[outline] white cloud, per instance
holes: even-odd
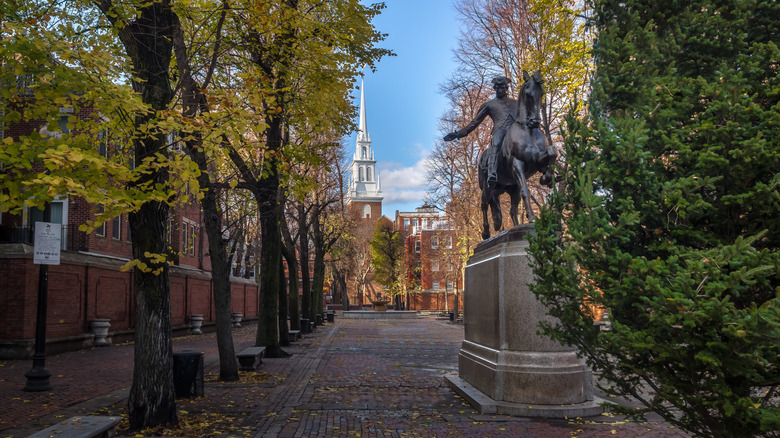
[[[420,159],[410,166],[405,166],[396,162],[379,162],[380,174],[382,189],[384,198],[383,204],[389,207],[392,205],[395,209],[400,209],[405,211],[410,210],[410,206],[421,206],[424,202],[426,191],[427,167],[428,156],[426,151],[422,151]]]

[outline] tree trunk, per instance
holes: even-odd
[[[288,323],[288,313],[289,309],[287,301],[287,289],[286,280],[284,272],[284,269],[280,269],[279,274],[280,274],[279,303],[279,316],[278,320],[279,338],[279,342],[281,346],[289,346],[290,344],[289,328]]]
[[[313,312],[315,316],[323,313],[323,291],[325,272],[325,258],[326,246],[325,237],[320,226],[320,215],[322,210],[318,209],[313,213],[312,222],[312,230],[314,234],[314,267],[312,291],[312,302]]]
[[[311,321],[315,321],[314,312],[312,308],[311,290],[311,286],[309,268],[309,232],[307,221],[307,214],[303,205],[299,205],[298,209],[299,233],[299,245],[301,280],[302,301],[301,306],[303,316]]]
[[[129,215],[134,259],[145,263],[148,269],[133,268],[136,316],[133,381],[128,399],[128,412],[130,428],[134,430],[161,425],[171,425],[177,423],[172,371],[172,342],[171,333],[169,267],[166,262],[153,261],[147,254],[168,254],[166,235],[169,207],[163,202],[149,201]],[[110,0],[104,0],[97,5],[118,31],[118,35],[133,65],[133,87],[152,111],[135,117],[134,124],[137,135],[133,142],[136,163],[141,163],[157,154],[165,151],[165,135],[155,125],[155,117],[171,103],[173,92],[169,79],[172,54],[172,38],[174,22],[177,18],[168,1],[152,2],[137,8],[135,19],[121,24]],[[153,187],[165,187],[169,176],[165,170],[157,169],[141,175],[130,187],[141,190],[149,184]],[[142,128],[150,131],[144,136]]]
[[[342,295],[342,307],[344,311],[350,311],[350,304],[347,286],[346,276],[341,272],[338,278],[338,282]]]
[[[217,343],[219,355],[220,367],[219,378],[223,381],[236,381],[239,377],[232,335],[231,306],[230,263],[228,256],[227,242],[222,237],[222,215],[218,203],[218,197],[209,174],[208,159],[202,148],[202,137],[199,132],[194,132],[185,143],[188,154],[198,166],[200,173],[197,177],[200,186],[204,191],[200,204],[203,212],[204,225],[208,240],[216,318]],[[177,19],[173,37],[173,43],[179,71],[182,76],[182,93],[183,115],[192,118],[208,111],[207,101],[201,87],[193,78],[182,30]]]
[[[287,226],[286,221],[281,221],[281,231],[284,239],[283,252],[288,268],[289,285],[288,292],[288,302],[289,304],[288,311],[290,319],[290,329],[295,330],[300,330],[300,307],[298,297],[298,292],[299,288],[298,277],[299,270],[298,263],[295,252],[295,244]]]
[[[133,380],[128,400],[128,411],[131,430],[136,430],[161,425],[171,425],[177,422],[172,370],[172,354],[173,350],[171,332],[169,270],[166,262],[156,266],[143,255],[147,252],[160,254],[166,252],[165,223],[168,213],[168,207],[165,203],[145,203],[137,212],[130,213],[130,224],[132,232],[134,258],[146,262],[152,270],[162,268],[162,273],[143,272],[136,268],[133,272],[134,295],[136,311]]]
[[[257,182],[257,189],[254,193],[258,206],[259,221],[261,229],[261,240],[260,263],[261,268],[259,287],[261,296],[256,341],[255,346],[266,346],[265,355],[272,358],[285,357],[290,356],[281,349],[279,341],[278,321],[279,315],[278,301],[280,284],[280,276],[282,253],[282,243],[279,222],[278,193],[280,182],[277,168],[279,161],[277,153],[281,150],[283,135],[281,118],[269,115],[266,119],[268,127],[266,131],[266,143],[271,154],[265,163],[265,176]]]
[[[230,265],[227,254],[227,246],[222,234],[221,213],[217,205],[217,199],[213,189],[205,191],[201,204],[204,212],[205,229],[208,236],[210,258],[212,267],[213,295],[215,304],[217,343],[219,355],[219,378],[223,381],[238,381],[239,376],[232,334],[231,303]],[[208,187],[209,175],[203,170],[198,178],[202,187]],[[203,153],[198,153],[205,159]]]

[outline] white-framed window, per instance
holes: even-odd
[[[192,256],[195,254],[195,249],[196,243],[199,227],[195,222],[186,218],[182,218],[182,239],[181,250],[182,254],[188,254]]]
[[[434,272],[438,272],[439,270],[439,261],[437,260],[432,260],[431,263],[431,270]]]
[[[434,249],[438,249],[439,245],[439,240],[438,236],[432,236],[431,239],[431,248]]]
[[[446,286],[446,288],[448,291],[453,290],[454,286],[453,281],[447,281]]]
[[[373,181],[373,174],[372,169],[371,167],[367,167],[366,170],[366,180],[369,181]]]
[[[451,249],[453,244],[453,239],[451,235],[447,236],[446,235],[445,244],[446,248]]]
[[[439,281],[433,281],[432,284],[432,289],[435,290],[439,290],[440,286],[439,285]]]
[[[106,229],[105,222],[103,222],[100,226],[95,229],[95,234],[99,236],[104,237],[106,236]],[[105,209],[102,205],[98,205],[97,207],[96,214],[96,218],[104,213]]]
[[[404,220],[404,228],[405,230],[409,230],[410,224],[410,219],[406,218]]]
[[[182,222],[181,229],[182,232],[180,245],[182,254],[187,254],[187,249],[189,232],[188,227],[189,226],[188,222],[185,218]]]
[[[454,269],[454,266],[452,262],[448,262],[448,269],[446,270],[451,271],[455,270]]]
[[[119,216],[112,218],[112,238],[118,240],[122,239],[121,238],[121,224],[122,226],[121,213]]]
[[[358,180],[360,181],[364,181],[364,169],[361,165],[358,170],[358,176],[359,176]]]
[[[415,251],[416,253],[420,253],[420,240],[415,240]]]
[[[362,217],[365,218],[371,218],[371,206],[367,204],[366,203],[363,207],[363,212]]]

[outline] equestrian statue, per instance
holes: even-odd
[[[447,134],[443,140],[449,141],[466,136],[478,126],[488,115],[493,123],[490,146],[479,157],[479,183],[481,191],[481,208],[483,216],[483,239],[490,238],[487,210],[490,205],[495,231],[502,229],[502,217],[499,200],[500,195],[506,193],[510,195],[510,216],[514,225],[519,225],[518,206],[522,199],[528,221],[532,222],[536,219],[531,207],[527,179],[537,172],[541,173],[540,183],[550,188],[556,180],[552,167],[558,157],[555,148],[549,145],[546,137],[540,128],[541,120],[541,102],[544,92],[542,75],[538,70],[531,75],[523,71],[523,83],[519,91],[517,101],[508,96],[509,79],[505,77],[496,77],[492,82],[497,96],[482,105],[473,120],[464,128]]]

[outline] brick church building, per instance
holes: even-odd
[[[461,270],[453,249],[454,230],[447,221],[442,219],[434,207],[423,205],[414,212],[402,213],[396,211],[395,220],[385,219],[394,223],[394,229],[401,232],[406,248],[407,283],[412,286],[404,300],[406,308],[410,310],[438,311],[457,309],[457,293],[462,287]],[[359,118],[359,129],[353,156],[347,200],[348,209],[361,228],[369,228],[360,233],[371,236],[376,222],[382,218],[382,205],[383,197],[380,178],[367,126],[365,92],[364,84],[361,83]],[[356,291],[350,291],[350,302],[360,307],[370,305],[369,300],[383,292],[382,287],[370,280],[366,288],[368,297],[364,297]]]

